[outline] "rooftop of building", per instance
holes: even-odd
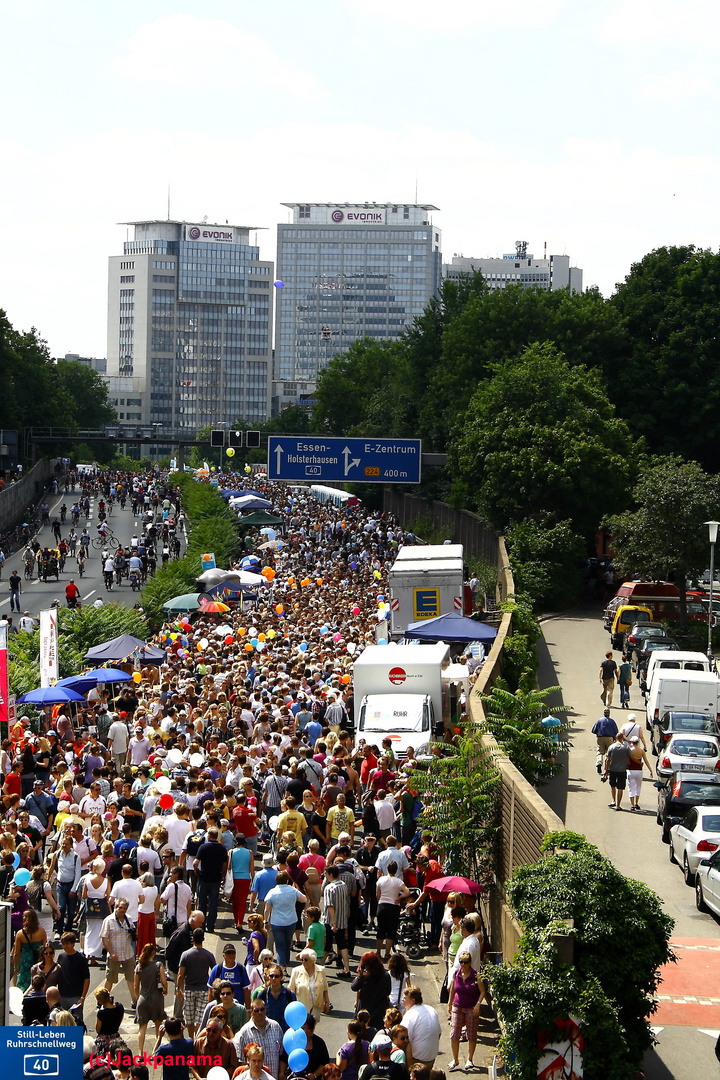
[[[204,228],[217,229],[235,228],[243,230],[258,231],[264,231],[268,227],[261,226],[232,224],[226,221],[225,223],[214,223],[207,221],[203,221],[199,222],[195,220],[188,221],[187,220],[169,219],[152,219],[128,221],[116,223],[122,225],[131,225],[135,226],[142,225],[177,225],[181,226],[202,224]]]
[[[336,208],[361,207],[369,209],[375,207],[384,208],[398,206],[421,209],[428,211],[439,211],[439,208],[431,204],[421,204],[409,202],[397,201],[391,201],[383,203],[371,202],[346,202],[342,203],[330,202],[310,202],[301,200],[293,202],[284,202],[280,205],[293,209],[300,206]]]

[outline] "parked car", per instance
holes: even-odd
[[[622,649],[625,635],[633,625],[641,623],[649,623],[653,621],[652,613],[649,608],[632,605],[622,605],[616,611],[610,632],[611,636],[611,648],[616,649]]]
[[[695,885],[696,905],[697,909],[702,912],[712,911],[720,917],[720,850],[709,857],[701,860],[697,869]]]
[[[641,647],[645,640],[672,640],[668,631],[662,626],[652,623],[641,622],[632,625],[626,633],[623,645],[623,653],[630,654]]]
[[[647,670],[648,664],[652,653],[656,651],[679,651],[679,646],[675,640],[669,637],[661,639],[646,639],[639,648],[635,649],[631,655],[631,659],[634,665],[639,679],[643,679]]]
[[[659,758],[656,768],[658,777],[669,777],[676,772],[708,772],[720,768],[720,743],[717,737],[688,734],[675,734]]]
[[[720,773],[688,774],[678,772],[667,782],[657,782],[658,796],[657,823],[662,826],[662,841],[668,844],[670,836],[671,819],[682,820],[692,807],[697,806],[716,807],[720,813]]]
[[[658,723],[653,723],[651,731],[651,739],[652,751],[656,756],[663,752],[672,738],[676,734],[690,733],[697,734],[720,735],[716,718],[707,714],[701,713],[674,711],[666,711]]]
[[[675,822],[670,829],[669,855],[671,863],[678,862],[682,867],[685,881],[688,886],[694,887],[697,869],[701,859],[707,858],[720,848],[720,808],[692,807],[681,821],[675,818],[670,819]]]

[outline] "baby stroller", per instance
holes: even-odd
[[[401,912],[398,933],[398,943],[404,946],[408,958],[412,960],[418,960],[422,955],[426,940],[421,906],[411,911],[405,909]],[[421,892],[418,888],[411,890],[413,902]]]

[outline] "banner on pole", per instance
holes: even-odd
[[[8,622],[0,619],[0,739],[8,738],[9,702],[8,657]]]
[[[40,611],[40,675],[41,687],[53,686],[58,681],[58,640],[57,609],[48,609]]]

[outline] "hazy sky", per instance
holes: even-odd
[[[0,175],[0,304],[18,330],[36,326],[55,354],[106,355],[107,257],[121,252],[126,230],[117,222],[166,216],[169,184],[172,218],[257,225],[262,258],[275,258],[275,224],[288,218],[281,201],[415,201],[435,203],[445,255],[492,256],[513,250],[515,239],[527,239],[531,253],[567,253],[584,271],[584,281],[608,294],[646,252],[662,244],[693,243],[718,250],[720,54],[720,4],[715,0],[388,0],[226,0],[102,3],[97,0],[2,0]]]

